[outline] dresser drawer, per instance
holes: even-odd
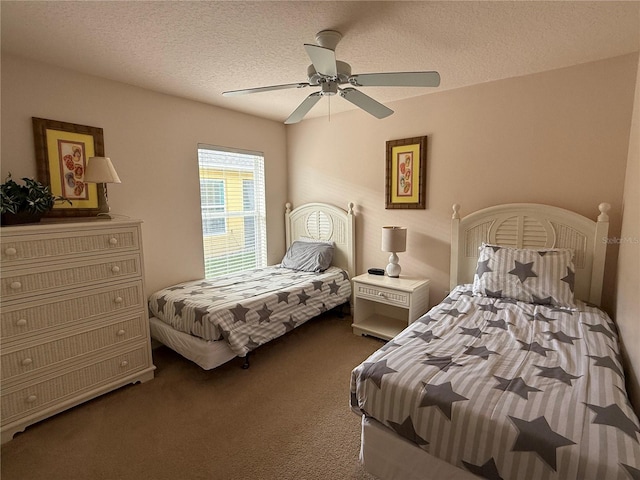
[[[96,229],[75,231],[71,234],[67,232],[54,232],[46,235],[30,234],[4,235],[0,240],[0,251],[2,263],[6,266],[25,261],[34,260],[41,260],[46,261],[60,258],[99,254],[105,252],[123,252],[140,249],[138,229],[134,226],[129,227]]]
[[[75,289],[73,293],[39,298],[27,304],[16,302],[12,304],[3,304],[0,314],[0,329],[3,347],[7,342],[32,337],[36,334],[76,325],[81,326],[101,317],[135,308],[144,309],[146,304],[141,280],[138,281],[92,289]]]
[[[29,374],[33,374],[43,369],[54,367],[62,368],[61,363],[95,351],[114,346],[132,340],[146,338],[147,332],[145,319],[142,312],[137,315],[128,319],[75,334],[19,349],[10,349],[4,348],[1,358],[1,365],[2,379],[5,386],[7,381]]]
[[[141,276],[141,260],[138,254],[93,259],[83,262],[74,262],[49,265],[41,267],[37,270],[31,269],[7,271],[2,271],[1,288],[1,294],[4,301],[33,294],[56,291],[63,294],[72,292],[77,288],[96,283],[120,279],[124,280]]]
[[[35,414],[50,407],[57,406],[76,397],[113,382],[149,367],[150,363],[148,356],[148,343],[141,343],[124,352],[115,354],[105,359],[98,359],[74,370],[68,371],[29,386],[4,389],[1,399],[1,416],[3,425],[19,417]]]
[[[374,300],[378,302],[405,307],[409,307],[410,300],[410,296],[408,292],[374,286],[357,282],[355,282],[356,296],[360,298],[366,298]]]

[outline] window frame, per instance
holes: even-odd
[[[212,278],[229,273],[239,272],[267,266],[266,212],[264,162],[263,153],[198,143],[198,172],[200,183],[200,209],[203,244],[203,257],[205,278]],[[206,181],[222,181],[223,211],[216,213],[207,212],[207,209],[216,208],[211,202],[203,202]],[[206,223],[216,216],[224,219],[224,233],[221,227],[218,232],[212,234]],[[218,195],[209,189],[209,195]]]

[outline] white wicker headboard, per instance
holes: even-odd
[[[475,273],[479,247],[483,242],[519,248],[570,248],[574,250],[575,278],[575,298],[600,306],[603,281],[606,246],[609,224],[608,212],[611,206],[605,202],[599,205],[600,214],[595,222],[579,214],[560,208],[546,205],[521,203],[499,205],[480,210],[461,218],[459,214],[459,205],[453,205],[450,283],[450,288],[462,283],[472,283]]]
[[[354,236],[355,228],[354,203],[349,203],[346,211],[332,205],[321,203],[310,203],[291,209],[292,205],[287,202],[285,215],[286,235],[286,245],[287,249],[297,238],[306,237],[335,242],[334,258],[332,264],[344,269],[351,279],[355,276],[355,241]]]

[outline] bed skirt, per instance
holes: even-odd
[[[236,355],[224,341],[207,341],[173,329],[169,325],[152,316],[150,318],[150,327],[151,337],[188,359],[195,363],[205,370],[210,370],[223,364],[236,357]]]
[[[382,480],[477,480],[481,478],[434,457],[410,442],[399,436],[376,420],[362,415],[362,426],[360,459],[366,471]]]

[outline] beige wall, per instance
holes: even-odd
[[[286,133],[282,124],[89,76],[82,75],[13,57],[2,55],[1,169],[2,179],[10,171],[15,179],[36,174],[31,117],[38,117],[104,128],[105,154],[111,158],[123,183],[109,186],[109,201],[112,212],[143,220],[146,277],[148,292],[171,284],[203,276],[202,244],[197,153],[197,143],[204,143],[264,152],[265,158],[265,173],[267,185],[268,257],[270,264],[279,261],[284,253],[284,205],[286,201]]]
[[[633,118],[630,138],[623,199],[623,210],[624,214],[620,239],[617,279],[617,298],[615,316],[619,329],[626,369],[628,390],[636,412],[640,413],[640,66],[637,75]]]
[[[539,74],[493,82],[456,90],[439,92],[390,104],[396,114],[380,121],[363,112],[356,111],[315,119],[308,119],[288,129],[289,191],[293,203],[324,200],[340,206],[355,201],[357,217],[357,269],[360,274],[369,267],[386,265],[388,254],[380,251],[380,227],[387,224],[408,225],[408,251],[399,255],[403,273],[424,275],[432,279],[431,304],[438,303],[448,290],[449,274],[451,204],[460,203],[462,215],[494,204],[514,202],[539,202],[563,207],[596,219],[600,202],[611,202],[611,236],[620,236],[622,199],[638,56],[634,54]],[[426,210],[384,210],[385,141],[428,134],[427,205]],[[613,302],[617,246],[611,245],[608,252],[604,307],[610,312]],[[322,100],[314,108],[327,108]]]

